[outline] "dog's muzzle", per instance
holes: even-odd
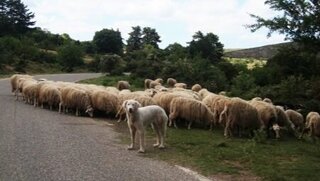
[[[129,108],[129,113],[132,113],[133,111],[133,109],[131,108]]]

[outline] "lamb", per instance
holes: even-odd
[[[230,102],[226,104],[224,109],[220,115],[219,122],[226,122],[226,125],[224,131],[224,136],[227,137],[232,136],[233,132],[238,128],[239,128],[239,136],[241,136],[241,131],[246,130],[248,130],[252,135],[252,131],[255,130],[260,129],[264,127],[264,124],[260,117],[258,113],[258,110],[247,102],[239,98],[231,98]]]
[[[259,101],[251,100],[250,103],[253,106],[257,109],[261,119],[264,123],[264,126],[265,124],[267,130],[268,136],[270,136],[269,131],[271,128],[272,130],[272,126],[277,123],[277,113],[274,105],[268,103],[263,101]]]
[[[192,91],[197,92],[198,92],[202,89],[201,85],[197,84],[194,84],[191,89]]]
[[[59,113],[61,113],[61,108],[74,108],[76,111],[76,116],[79,116],[79,111],[81,110],[85,110],[85,112],[89,114],[92,118],[93,114],[93,109],[91,103],[90,97],[88,93],[82,90],[76,89],[78,88],[69,87],[65,87],[61,89],[61,94],[59,108]]]
[[[169,88],[175,87],[173,86],[178,82],[176,80],[172,78],[168,78],[167,80],[167,84]]]
[[[207,106],[200,101],[195,100],[181,97],[177,97],[177,98],[172,99],[170,106],[169,122],[169,126],[171,126],[173,122],[175,128],[177,128],[176,122],[175,121],[177,118],[181,118],[189,121],[188,128],[189,129],[191,129],[191,126],[194,120],[195,121],[205,124],[205,125],[210,124],[214,121],[214,117],[213,114]]]
[[[149,79],[145,79],[144,81],[144,85],[145,89],[149,89],[150,87],[150,83],[154,80]]]
[[[92,107],[94,110],[98,110],[106,112],[108,114],[112,113],[115,114],[116,114],[121,105],[118,96],[114,94],[107,91],[104,91],[99,90],[92,92],[92,94],[90,95],[92,106]],[[89,116],[93,117],[93,114]]]
[[[290,109],[286,110],[285,112],[289,119],[294,125],[297,131],[301,132],[303,128],[304,124],[304,119],[301,113],[298,112],[294,110]]]
[[[174,84],[175,89],[176,88],[180,88],[187,89],[187,84],[183,83],[178,83]]]
[[[118,81],[117,85],[117,89],[121,91],[121,90],[126,89],[130,89],[130,85],[129,82],[125,81]]]
[[[300,137],[301,139],[305,132],[309,131],[309,135],[314,141],[315,137],[320,137],[320,117],[319,113],[315,112],[309,112],[306,118],[305,126]]]
[[[136,131],[138,131],[140,136],[140,148],[138,152],[140,153],[144,153],[145,151],[145,126],[152,124],[153,127],[157,135],[157,139],[156,144],[152,145],[161,149],[165,147],[164,145],[164,141],[166,132],[166,127],[168,120],[168,118],[164,110],[160,107],[156,105],[147,106],[142,108],[140,103],[134,100],[128,100],[123,103],[123,106],[125,109],[128,120],[128,127],[130,132],[131,138],[131,143],[129,147],[128,146],[128,150],[133,150],[134,148],[135,139]]]

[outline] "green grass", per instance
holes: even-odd
[[[247,65],[248,70],[249,69],[252,69],[256,67],[263,67],[265,65],[267,61],[263,59],[246,58],[232,58],[227,57],[223,58],[225,59],[229,62],[233,64],[242,64]]]
[[[130,89],[134,91],[138,90],[142,90],[144,86],[144,79],[134,77],[129,75],[115,76],[110,76],[107,75],[96,78],[79,81],[79,83],[84,83],[101,85],[106,86],[116,86],[118,81],[123,80],[125,80],[129,82],[131,86]]]

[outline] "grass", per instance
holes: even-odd
[[[261,143],[257,143],[254,139],[244,138],[224,138],[222,129],[216,129],[212,132],[204,129],[195,128],[188,130],[181,124],[180,129],[168,128],[166,142],[167,149],[163,150],[153,148],[152,145],[155,141],[155,133],[148,127],[147,142],[147,153],[142,156],[148,157],[165,161],[173,165],[178,165],[190,168],[197,171],[202,174],[214,178],[218,175],[229,176],[227,180],[236,180],[240,178],[247,178],[246,180],[258,179],[271,180],[318,180],[320,177],[320,145],[319,141],[315,144],[308,140],[298,140],[294,138],[284,136],[281,140],[277,140],[269,139]],[[99,78],[86,80],[80,82],[93,83],[108,86],[114,86],[118,80],[128,80],[135,89],[141,89],[143,85],[143,80],[139,79],[134,79],[129,76],[104,76]],[[122,143],[127,144],[130,142],[128,129],[126,123],[122,122],[121,124],[116,124],[115,130],[122,133],[121,136]]]
[[[249,70],[250,70],[256,67],[263,67],[266,63],[267,61],[262,59],[246,58],[233,58],[225,57],[225,59],[229,62],[233,64],[242,64],[246,65]]]

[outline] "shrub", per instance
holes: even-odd
[[[60,63],[63,67],[63,69],[69,72],[71,72],[74,68],[74,67],[82,65],[84,63],[82,58],[83,56],[83,51],[80,46],[73,44],[68,44],[66,45],[61,47],[58,51],[58,59]]]

